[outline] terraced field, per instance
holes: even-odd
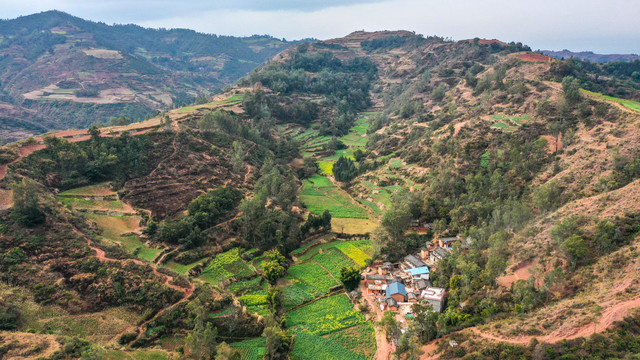
[[[300,199],[310,212],[320,215],[327,209],[334,218],[347,218],[366,219],[368,217],[364,209],[358,204],[353,202],[350,196],[345,192],[336,186],[334,186],[328,178],[319,175],[315,175],[309,180],[303,181],[303,187],[300,193]]]
[[[614,97],[605,95],[599,93],[593,92],[587,90],[581,89],[581,93],[582,92],[595,97],[601,99],[618,103],[623,106],[629,109],[640,112],[640,102],[636,101],[619,98]]]
[[[256,360],[263,359],[266,352],[266,345],[265,338],[254,338],[256,339],[247,340],[230,344],[231,347],[240,351],[241,357],[242,360]]]
[[[142,219],[131,207],[118,200],[106,200],[116,198],[116,193],[109,188],[108,184],[104,183],[67,190],[59,194],[58,200],[72,209],[87,211],[87,218],[95,222],[102,231],[99,237],[106,241],[122,246],[125,250],[141,259],[152,262],[163,249],[153,248],[141,241],[135,233],[140,231]],[[105,215],[109,211],[115,211],[126,215]],[[103,197],[104,200],[96,200]]]
[[[502,114],[490,115],[490,119],[500,120],[491,125],[492,128],[500,129],[504,131],[511,132],[517,130],[521,125],[525,123],[525,121],[530,120],[530,116],[526,114],[522,115],[518,115],[510,116]]]
[[[201,279],[214,285],[216,285],[221,281],[236,276],[248,276],[253,274],[254,272],[240,257],[240,248],[234,248],[226,252],[217,255],[203,270],[200,276]]]
[[[368,359],[375,352],[376,344],[374,338],[373,326],[367,322],[362,314],[354,309],[348,297],[343,294],[323,298],[291,312],[286,315],[287,326],[295,335],[294,347],[291,355],[293,359],[304,360],[327,359]]]

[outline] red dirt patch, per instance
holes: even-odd
[[[505,43],[499,40],[495,39],[479,39],[478,43],[482,45],[489,45],[494,43],[498,43],[499,44],[505,45]]]
[[[562,140],[562,134],[559,134],[559,135],[556,143],[556,137],[552,135],[545,135],[541,136],[541,137],[546,139],[549,145],[549,149],[548,147],[550,153],[554,153],[562,149],[563,145]]]
[[[510,288],[512,284],[519,280],[525,280],[529,279],[532,274],[530,270],[534,265],[532,261],[528,261],[519,264],[515,267],[512,274],[499,277],[497,280],[498,284],[507,288]]]
[[[553,60],[554,59],[550,57],[542,54],[536,53],[523,53],[525,54],[521,54],[517,55],[517,58],[524,61],[535,62],[549,62]]]

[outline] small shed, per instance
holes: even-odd
[[[416,288],[421,291],[422,290],[426,289],[427,287],[431,287],[432,285],[431,281],[423,279],[420,279],[415,282],[415,284]]]
[[[397,311],[398,309],[398,305],[397,301],[393,298],[387,298],[386,301],[387,309],[393,311]]]

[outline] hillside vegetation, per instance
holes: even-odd
[[[210,35],[184,29],[148,29],[133,25],[110,25],[88,21],[57,11],[50,11],[0,22],[0,138],[7,143],[52,130],[89,127],[93,123],[112,123],[120,125],[150,117],[160,111],[201,101],[210,95],[233,83],[278,52],[287,47],[290,43],[266,36],[238,37]]]
[[[16,332],[1,336],[0,350],[15,357],[39,340],[41,356],[50,358],[112,356],[124,351],[132,358],[184,356],[188,358],[297,359],[388,359],[390,350],[401,359],[450,358],[540,359],[631,356],[638,353],[639,262],[640,200],[640,114],[635,106],[639,90],[632,80],[637,64],[594,64],[573,60],[551,60],[521,44],[477,39],[455,41],[400,32],[354,32],[347,37],[292,46],[215,98],[129,126],[56,133],[4,148],[2,188],[2,293],[3,329]],[[466,239],[430,269],[430,281],[446,290],[447,302],[441,314],[421,302],[412,306],[410,317],[384,315],[361,294],[357,278],[364,268],[385,261],[396,262],[426,246],[426,242],[446,236]],[[73,316],[102,321],[104,313],[115,314],[99,331],[62,319]],[[411,222],[429,223],[429,231],[411,232]],[[34,310],[50,314],[47,321],[34,321]],[[597,75],[618,74],[609,82]]]

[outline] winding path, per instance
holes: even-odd
[[[157,269],[157,265],[137,259],[118,259],[107,257],[105,251],[92,245],[91,239],[83,234],[78,230],[74,228],[73,232],[83,237],[86,241],[89,248],[95,252],[95,256],[101,261],[108,262],[121,262],[130,261],[139,265],[147,265],[151,267],[154,275],[166,278],[162,285],[165,285],[172,289],[182,292],[183,296],[179,301],[160,310],[152,317],[138,326],[138,335],[136,339],[140,337],[144,332],[144,326],[181,303],[187,301],[195,291],[195,284],[190,282],[190,287],[185,289],[171,283],[174,279],[174,277],[169,275],[160,273]],[[118,337],[134,327],[133,325],[120,332],[116,337]]]
[[[632,308],[640,307],[640,297],[636,297],[607,307],[607,303],[602,304],[603,308],[602,314],[596,322],[590,322],[578,327],[569,329],[563,328],[558,329],[547,335],[541,336],[530,336],[506,337],[491,334],[474,327],[469,328],[468,330],[486,339],[513,344],[525,345],[530,343],[534,338],[541,342],[550,343],[556,343],[563,340],[569,340],[588,336],[605,331],[612,326],[614,322],[622,320],[629,312]]]

